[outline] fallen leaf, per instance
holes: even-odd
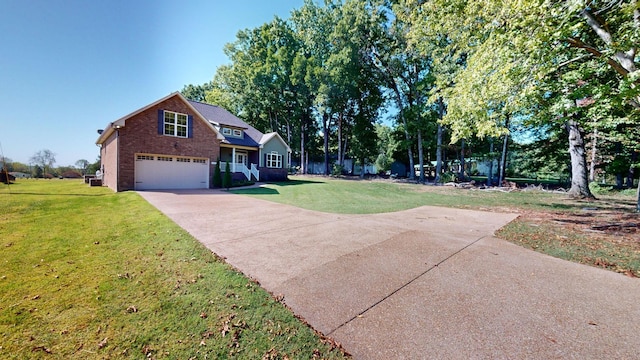
[[[38,351],[43,351],[49,354],[53,353],[52,352],[49,348],[47,348],[44,346],[39,346],[32,348],[32,350],[33,352]]]
[[[106,337],[98,344],[98,348],[101,349],[107,345],[108,338]]]

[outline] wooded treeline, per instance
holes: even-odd
[[[491,172],[503,180],[509,148],[513,172],[533,174],[540,172],[571,174],[571,195],[592,198],[588,183],[598,171],[616,175],[619,185],[633,186],[633,179],[638,177],[640,97],[637,47],[640,42],[640,11],[637,0],[613,1],[490,0],[486,1],[442,0],[328,0],[321,4],[307,0],[301,8],[293,10],[288,20],[277,18],[257,28],[242,30],[224,50],[231,63],[218,68],[212,82],[185,86],[182,93],[189,98],[223,106],[262,131],[277,131],[288,141],[303,174],[308,160],[323,160],[326,175],[342,167],[345,157],[386,168],[395,159],[410,166],[437,161],[436,180],[441,175],[443,152],[462,161],[472,156],[498,160],[498,168]],[[391,126],[381,125],[383,117],[392,117]],[[425,181],[425,173],[420,170],[419,181]]]

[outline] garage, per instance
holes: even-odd
[[[137,154],[135,164],[135,190],[141,190],[164,189],[200,189],[209,187],[209,159],[192,157],[148,154]]]

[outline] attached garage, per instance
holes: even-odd
[[[209,160],[204,158],[151,154],[136,154],[135,165],[135,190],[172,189],[204,189],[209,188]]]

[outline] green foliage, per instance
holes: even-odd
[[[394,160],[393,159],[388,157],[385,153],[380,153],[376,159],[375,164],[377,170],[383,172],[389,171]]]
[[[222,177],[220,165],[220,159],[218,158],[214,169],[213,180],[213,184],[214,188],[218,188],[222,187]]]
[[[232,185],[232,175],[229,162],[226,162],[225,171],[223,178],[222,185],[223,188],[229,189]]]
[[[206,93],[214,88],[213,82],[209,82],[201,85],[195,85],[189,84],[184,86],[182,90],[180,91],[183,96],[188,99],[193,101],[202,102],[206,102]]]
[[[458,177],[458,176],[456,173],[452,172],[449,171],[442,174],[439,180],[440,183],[446,183],[453,182],[457,181]]]
[[[332,177],[333,176],[338,176],[342,175],[344,170],[343,166],[342,166],[338,164],[333,164],[331,172]]]

